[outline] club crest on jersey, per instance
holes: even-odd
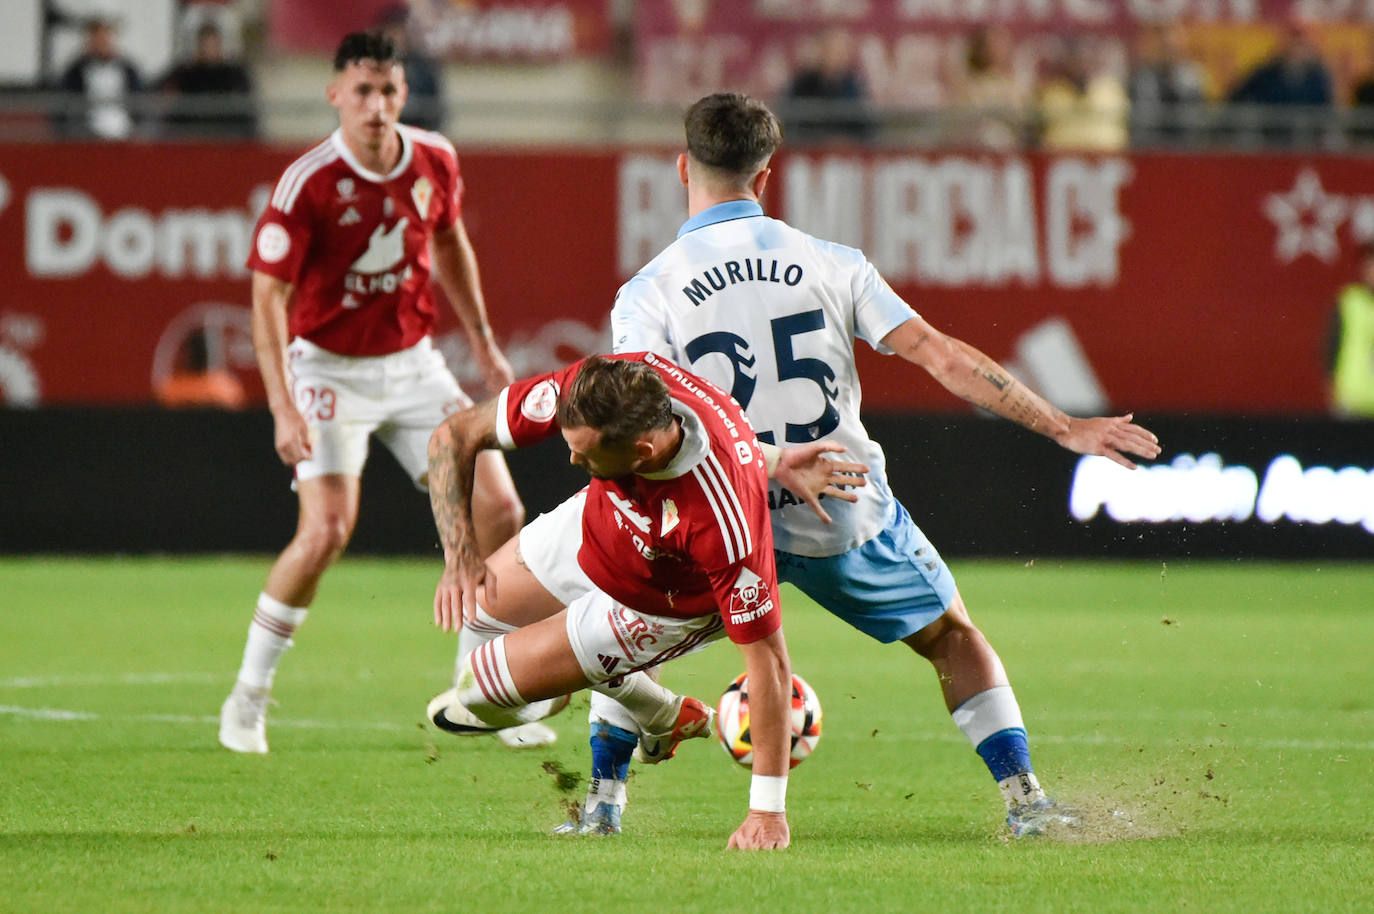
[[[535,385],[525,396],[520,405],[521,414],[529,421],[542,424],[551,421],[556,414],[559,390],[557,383],[552,380],[545,380]]]
[[[671,498],[665,498],[662,504],[662,516],[661,521],[660,536],[664,536],[677,527],[680,521],[677,507]]]
[[[337,182],[336,187],[339,202],[349,202],[355,199],[356,195],[356,185],[352,178],[346,177],[341,179]]]
[[[421,176],[416,180],[411,189],[411,195],[421,218],[427,218],[427,211],[433,195],[433,186],[427,177]]]
[[[731,624],[736,625],[746,624],[765,615],[772,610],[774,605],[767,587],[758,575],[746,567],[742,569],[734,584],[730,598],[729,617]]]
[[[353,206],[349,206],[339,219],[337,225],[342,226],[354,225],[361,222],[361,216]]]

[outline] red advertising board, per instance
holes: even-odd
[[[934,324],[972,342],[1069,408],[1195,413],[1317,413],[1324,410],[1323,342],[1333,296],[1354,271],[1355,247],[1374,237],[1374,176],[1365,160],[1337,157],[1207,155],[1090,156],[837,153],[780,157],[767,193],[768,210],[819,236],[861,246],[898,291]],[[59,144],[0,146],[0,253],[12,277],[0,294],[0,389],[8,403],[139,403],[153,400],[154,383],[181,358],[192,330],[202,330],[211,362],[237,372],[257,392],[249,335],[248,278],[243,267],[256,214],[277,177],[300,150],[237,146]],[[607,346],[606,317],[617,286],[674,237],[686,206],[669,150],[581,151],[463,154],[466,224],[477,248],[496,332],[519,373],[533,372]],[[920,373],[864,351],[866,407],[936,410],[965,408]],[[440,344],[454,350],[460,337],[446,325]]]

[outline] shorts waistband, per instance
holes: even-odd
[[[411,346],[395,352],[371,356],[351,356],[337,353],[321,347],[302,337],[298,337],[289,344],[288,350],[299,357],[307,359],[316,365],[332,365],[341,367],[388,366],[402,366],[431,360],[437,352],[431,337],[426,336]]]

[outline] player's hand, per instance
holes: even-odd
[[[1153,460],[1162,450],[1155,435],[1147,429],[1133,422],[1133,413],[1117,417],[1070,418],[1068,429],[1056,439],[1060,445],[1079,454],[1103,456],[1129,469],[1137,469],[1136,465],[1126,454]]]
[[[300,413],[294,406],[274,413],[274,442],[275,448],[282,462],[288,466],[293,466],[312,455],[312,447],[309,427]]]
[[[785,813],[769,812],[750,809],[746,819],[730,837],[727,847],[734,849],[783,849],[790,845],[790,830]]]
[[[488,338],[485,345],[477,347],[475,353],[481,372],[490,392],[494,395],[515,381],[513,370],[508,360],[492,340]]]
[[[831,518],[820,503],[819,496],[824,495],[853,503],[858,501],[858,495],[848,489],[866,485],[865,475],[870,469],[864,464],[833,460],[822,455],[827,452],[842,452],[845,448],[835,441],[820,441],[796,446],[782,448],[778,466],[774,473],[774,480],[807,503],[824,523],[831,523]]]
[[[495,597],[495,577],[489,575],[484,563],[473,554],[451,561],[447,561],[436,590],[434,604],[434,617],[436,626],[447,632],[457,631],[465,622],[473,623],[480,590],[483,600],[488,591]]]

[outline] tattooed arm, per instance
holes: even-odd
[[[1127,453],[1152,460],[1160,451],[1157,438],[1146,429],[1133,423],[1132,416],[1081,418],[1070,417],[1020,382],[998,363],[969,344],[941,332],[916,315],[892,331],[881,341],[902,357],[923,368],[951,392],[972,403],[1048,437],[1067,449],[1080,453],[1104,456],[1126,467],[1135,468]]]
[[[499,447],[496,432],[497,399],[493,399],[450,416],[434,431],[429,443],[428,489],[437,531],[444,550],[445,568],[435,594],[435,624],[447,631],[457,630],[465,617],[472,618],[480,588],[487,586],[485,567],[480,557],[471,511],[475,461],[480,450]]]

